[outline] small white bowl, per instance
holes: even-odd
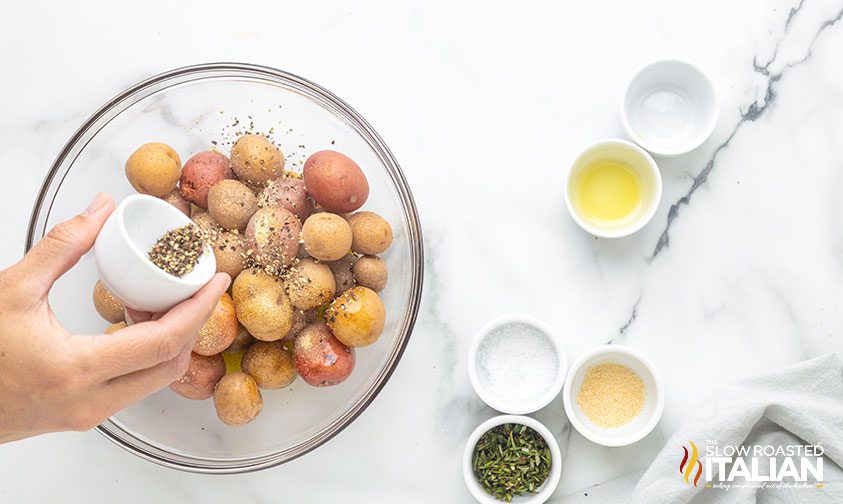
[[[148,195],[132,195],[123,200],[105,222],[95,242],[94,251],[98,274],[105,287],[109,290],[128,307],[137,310],[155,313],[165,311],[192,296],[214,276],[216,269],[215,257],[210,249],[202,255],[193,270],[182,277],[177,277],[158,268],[148,257],[148,252],[158,240],[167,232],[192,222],[186,215],[165,201]]]
[[[537,494],[533,495],[528,494],[513,497],[512,502],[518,504],[537,504],[547,501],[558,485],[561,474],[561,455],[558,443],[548,428],[538,421],[530,417],[511,415],[499,415],[484,422],[475,429],[469,437],[464,450],[463,461],[463,473],[465,482],[472,496],[481,504],[498,504],[502,502],[486,492],[478,482],[473,472],[472,459],[474,449],[481,436],[491,429],[497,426],[510,423],[524,425],[534,430],[542,436],[550,449],[552,462],[549,475],[545,481],[539,488]]]
[[[656,161],[642,148],[629,141],[618,139],[608,139],[593,143],[582,150],[574,159],[567,175],[564,189],[566,206],[573,220],[583,229],[593,235],[606,238],[617,238],[627,236],[643,228],[654,216],[662,197],[662,178]],[[622,219],[614,220],[604,220],[580,213],[574,202],[576,198],[572,182],[579,172],[593,165],[608,160],[623,164],[634,171],[639,180],[643,194],[639,208],[630,215]]]
[[[468,368],[469,378],[473,388],[480,398],[489,406],[504,413],[515,414],[522,414],[531,413],[548,405],[559,393],[563,387],[567,366],[567,358],[563,344],[553,330],[546,324],[532,317],[521,315],[506,315],[490,321],[479,330],[471,344],[468,354]],[[533,393],[526,392],[522,397],[506,397],[497,395],[490,389],[488,381],[480,370],[483,345],[488,342],[488,337],[498,329],[518,325],[523,325],[539,332],[546,338],[547,346],[553,353],[550,358],[556,366],[556,371],[550,384],[543,390],[538,390]],[[532,367],[528,363],[523,370],[528,372]]]
[[[569,420],[574,428],[586,438],[600,445],[612,447],[626,446],[640,440],[654,429],[661,417],[664,406],[664,393],[662,379],[652,363],[640,353],[628,347],[617,345],[603,345],[592,350],[579,357],[571,366],[562,394],[564,407]],[[627,424],[616,428],[604,428],[591,422],[576,403],[576,398],[588,368],[604,362],[610,362],[624,365],[636,373],[642,380],[645,390],[645,402],[642,410],[637,417]]]
[[[690,62],[674,59],[663,59],[649,63],[638,70],[628,82],[621,103],[621,121],[626,134],[634,141],[656,156],[673,157],[689,152],[700,146],[713,132],[719,113],[718,101],[712,82],[704,72]]]

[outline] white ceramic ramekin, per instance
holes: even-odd
[[[617,345],[604,345],[591,350],[581,356],[571,365],[562,395],[564,408],[573,427],[586,438],[600,445],[612,447],[625,446],[640,440],[654,429],[661,417],[664,406],[664,393],[662,379],[652,363],[643,355],[628,347]],[[576,401],[576,397],[582,384],[587,369],[605,362],[610,362],[624,365],[636,373],[642,380],[645,390],[645,402],[641,413],[628,424],[615,428],[605,428],[592,423],[581,410]]]
[[[151,262],[147,254],[152,247],[166,232],[193,222],[178,209],[161,199],[146,195],[132,195],[123,200],[104,224],[95,242],[94,251],[99,276],[105,287],[109,290],[129,308],[155,313],[165,311],[190,297],[212,278],[216,269],[215,257],[210,249],[201,257],[193,270],[182,277],[177,277],[162,270]]]
[[[564,192],[566,205],[572,218],[579,226],[592,235],[607,238],[617,238],[629,235],[643,228],[654,216],[662,197],[662,178],[655,160],[643,149],[629,141],[618,139],[608,139],[593,143],[585,148],[577,155],[572,163],[567,176]],[[582,214],[575,204],[576,195],[572,182],[580,171],[592,165],[607,160],[623,164],[634,171],[641,185],[642,199],[640,208],[632,215],[616,221],[604,221]]]
[[[661,59],[645,65],[636,72],[626,85],[620,108],[621,121],[626,134],[635,142],[656,156],[667,157],[679,156],[700,146],[712,133],[719,115],[719,106],[713,83],[702,70],[688,61],[673,59]]]
[[[469,378],[473,388],[480,398],[489,406],[504,413],[521,415],[534,412],[548,405],[559,393],[562,389],[567,369],[567,356],[562,342],[553,330],[545,323],[532,317],[521,315],[506,315],[488,322],[479,330],[471,344],[468,355],[468,370]],[[478,372],[479,360],[478,351],[486,338],[496,329],[511,324],[521,324],[532,327],[545,335],[555,351],[556,371],[551,383],[543,393],[535,395],[523,400],[510,400],[496,396],[489,390]]]
[[[536,495],[524,495],[513,497],[512,502],[518,504],[537,504],[545,502],[555,490],[558,485],[561,474],[561,455],[558,443],[548,428],[538,421],[528,416],[501,415],[492,418],[484,422],[473,431],[466,444],[463,457],[463,473],[465,482],[472,496],[481,504],[497,504],[501,503],[482,488],[473,472],[472,459],[474,449],[481,436],[491,429],[497,426],[510,423],[524,425],[534,430],[542,436],[550,449],[552,462],[549,475],[545,481],[539,488]]]

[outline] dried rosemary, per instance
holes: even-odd
[[[148,252],[149,259],[157,266],[166,272],[176,276],[181,277],[193,270],[201,255],[206,252],[207,236],[199,226],[192,224],[188,224],[179,228],[166,232]]]
[[[552,462],[549,448],[542,436],[529,427],[518,424],[503,424],[488,431],[480,438],[475,446],[472,459],[473,471],[478,481],[485,491],[499,500],[510,502],[514,496],[527,493],[535,494],[549,474]]]

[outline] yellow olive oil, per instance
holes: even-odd
[[[572,196],[578,211],[583,217],[603,221],[616,221],[625,219],[638,211],[642,204],[643,192],[638,174],[627,164],[610,160],[601,160],[582,168],[575,175],[572,181],[573,186]]]
[[[242,371],[241,364],[242,359],[245,354],[245,350],[240,351],[226,351],[222,353],[222,355],[226,365],[226,374],[229,374]]]

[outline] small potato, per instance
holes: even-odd
[[[212,239],[221,232],[221,228],[219,225],[207,211],[203,211],[191,216],[193,221],[193,222],[208,233]]]
[[[258,202],[254,193],[244,183],[231,179],[220,181],[210,188],[207,198],[208,210],[215,221],[224,228],[230,230],[244,230],[250,219],[258,208]]]
[[[306,219],[313,211],[313,204],[306,191],[303,179],[284,177],[272,181],[258,194],[258,201],[261,206],[270,206],[274,205],[279,206],[288,210],[297,216],[302,221]]]
[[[213,245],[213,251],[216,259],[217,271],[226,273],[234,280],[242,270],[246,268],[246,250],[243,237],[237,233],[222,231],[216,236]]]
[[[386,262],[375,256],[363,256],[356,261],[353,267],[354,278],[357,284],[371,289],[376,292],[380,292],[386,287],[388,278],[388,272]]]
[[[231,344],[226,348],[225,352],[236,352],[246,350],[255,340],[255,339],[242,324],[238,322],[237,332],[235,337]]]
[[[314,199],[318,203],[330,212],[339,213],[345,213],[352,212],[358,209],[366,202],[369,192],[368,181],[357,163],[343,154],[332,150],[323,150],[312,154],[305,162],[303,170],[303,178],[308,192]]]
[[[158,197],[163,197],[175,189],[181,175],[181,163],[178,154],[169,146],[163,143],[154,142],[143,145],[130,155],[125,164],[125,172],[128,179],[133,188],[140,193],[147,194]]]
[[[261,394],[254,379],[243,372],[236,372],[222,377],[217,384],[213,396],[215,408],[219,419],[227,425],[240,425],[248,423],[256,418],[262,409],[263,401]]]
[[[284,283],[275,277],[267,274],[259,269],[245,269],[235,280],[232,287],[232,294],[236,310],[237,317],[242,324],[257,340],[272,341],[280,339],[287,335],[293,325],[293,309],[289,299],[285,292]]]
[[[353,287],[356,285],[353,272],[353,267],[357,259],[354,255],[349,254],[336,261],[329,262],[328,264],[334,275],[336,288],[335,294],[340,294]]]
[[[113,324],[108,327],[104,332],[104,334],[112,334],[122,329],[127,327],[127,323],[125,321],[121,321]]]
[[[275,389],[287,386],[293,381],[297,373],[292,350],[292,345],[286,342],[280,341],[267,342],[257,341],[246,351],[241,363],[242,370],[253,378],[259,387],[265,389]]]
[[[94,287],[92,298],[95,309],[100,316],[107,321],[113,323],[123,322],[125,319],[124,305],[109,291],[105,287],[101,281],[97,281]]]
[[[202,208],[208,209],[208,195],[211,188],[222,180],[233,178],[230,160],[224,155],[215,151],[205,151],[196,154],[189,159],[184,165],[180,179],[179,192],[184,199]]]
[[[362,254],[376,255],[382,253],[388,249],[393,240],[393,233],[390,224],[384,219],[376,213],[367,211],[362,211],[351,215],[348,219],[352,232],[353,239],[351,248],[355,252]]]
[[[333,298],[336,286],[333,274],[327,265],[316,262],[312,259],[303,259],[289,269],[285,284],[290,301],[295,308],[302,310],[313,308],[329,301]]]
[[[340,216],[332,213],[322,212],[311,215],[305,222],[301,232],[302,240],[307,251],[313,258],[324,261],[334,261],[338,260],[348,253],[352,242],[352,232],[348,222]]]
[[[201,329],[194,344],[193,352],[202,355],[214,355],[220,353],[228,347],[234,339],[237,334],[237,319],[234,302],[228,294],[224,292],[213,311],[210,318]]]
[[[187,216],[190,217],[191,215],[191,204],[182,198],[178,190],[175,190],[162,197],[163,200],[169,203],[175,207]]]
[[[372,344],[380,337],[385,323],[385,307],[377,293],[367,287],[359,286],[347,291],[334,300],[325,314],[327,322],[336,338],[344,344],[353,347],[360,347]]]
[[[204,356],[191,352],[188,368],[184,375],[170,385],[170,389],[179,395],[189,399],[200,400],[210,398],[214,393],[215,386],[225,374],[226,370],[225,363],[221,355]]]
[[[301,331],[303,329],[308,325],[316,321],[316,309],[303,310],[299,309],[295,309],[293,312],[293,322],[292,327],[284,339],[286,341],[293,341]]]
[[[302,227],[297,217],[287,210],[279,207],[264,207],[255,212],[248,224],[245,232],[247,248],[250,252],[251,257],[259,264],[277,272],[290,265],[298,254],[300,234]]]
[[[313,323],[304,328],[296,339],[293,351],[297,370],[307,384],[318,387],[335,385],[345,380],[351,373],[354,367],[355,361],[354,351],[343,344],[334,336],[326,324],[322,323]]]
[[[285,161],[283,153],[264,136],[252,134],[246,134],[237,139],[231,150],[231,161],[233,170],[237,177],[249,184],[260,185],[268,181],[279,177],[283,174]]]

